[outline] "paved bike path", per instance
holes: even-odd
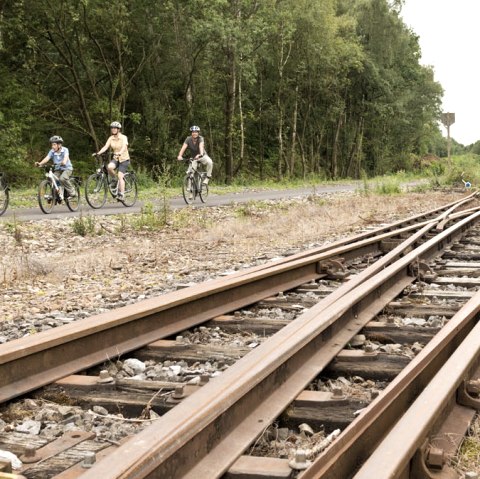
[[[297,189],[248,191],[218,195],[210,194],[206,203],[202,204],[198,197],[193,204],[192,207],[207,207],[227,205],[252,201],[273,200],[311,195],[354,191],[359,188],[360,183],[353,183],[339,185],[307,187]],[[152,203],[156,209],[162,206],[162,200],[139,201],[132,207],[126,208],[121,202],[107,202],[103,208],[93,209],[87,203],[83,197],[78,212],[70,212],[65,205],[56,205],[52,213],[44,214],[38,207],[32,208],[8,208],[4,215],[0,217],[0,221],[10,221],[14,218],[25,221],[31,220],[58,219],[69,217],[77,217],[81,215],[107,215],[135,213],[139,213],[145,203]],[[189,206],[185,204],[183,197],[179,196],[169,200],[170,208],[175,209]]]

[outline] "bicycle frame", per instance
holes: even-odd
[[[4,214],[8,206],[9,202],[9,191],[10,189],[7,182],[6,181],[3,173],[0,173],[0,193],[1,191],[0,198],[0,216]]]
[[[108,165],[112,160],[113,158],[111,154],[104,154],[95,156],[99,164],[96,170],[96,173],[101,176],[102,183],[104,180],[108,190],[113,197],[115,197],[118,187],[118,177],[114,179],[117,181],[114,189],[111,185],[109,180],[113,179],[109,174],[108,169]]]
[[[108,169],[108,165],[113,157],[102,154],[103,155],[96,155],[96,160],[98,164],[95,172],[87,178],[85,189],[85,194],[87,202],[92,208],[97,209],[103,207],[106,201],[108,191],[112,197],[118,199],[124,206],[129,207],[135,204],[137,197],[137,187],[135,173],[132,171],[127,171],[124,175],[125,187],[123,199],[117,198],[118,185],[118,176],[115,180],[115,184],[110,183],[113,178],[109,175]]]
[[[40,208],[45,214],[51,213],[55,205],[64,202],[68,209],[73,212],[78,210],[80,203],[80,188],[81,180],[77,177],[71,176],[69,179],[73,188],[76,192],[71,195],[64,188],[59,179],[55,174],[52,166],[48,166],[48,171],[44,173],[45,178],[40,183],[38,189],[38,200]]]
[[[197,167],[192,165],[195,160],[196,159],[190,158],[183,161],[188,161],[189,166],[185,175],[182,190],[184,199],[187,204],[191,204],[198,195],[201,201],[205,204],[208,194],[208,186],[203,182],[206,175],[206,171],[199,171]]]
[[[48,168],[50,169],[45,173],[45,175],[49,181],[50,180],[54,188],[57,197],[63,196],[59,193],[61,193],[62,188],[60,184],[59,179],[54,175],[52,166]]]

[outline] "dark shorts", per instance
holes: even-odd
[[[120,162],[117,160],[113,160],[109,163],[111,163],[115,164],[115,168],[119,171],[118,172],[126,173],[127,170],[130,163],[130,160],[125,160],[127,161]]]

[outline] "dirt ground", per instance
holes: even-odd
[[[87,216],[79,219],[51,220],[0,223],[0,247],[3,253],[0,262],[0,320],[12,320],[54,311],[67,313],[75,311],[91,312],[116,306],[119,300],[130,302],[171,290],[177,283],[198,282],[219,274],[314,246],[356,233],[365,228],[411,216],[450,202],[465,195],[461,193],[430,193],[381,196],[343,193],[334,195],[312,196],[281,201],[254,202],[232,206],[197,209],[192,207],[166,212],[146,212],[142,215],[125,215],[102,217]]]

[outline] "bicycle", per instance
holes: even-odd
[[[110,160],[103,155],[95,155],[98,163],[96,171],[87,178],[85,188],[85,195],[87,203],[94,209],[98,209],[104,206],[107,198],[107,189],[113,198],[117,198],[118,186],[118,178],[110,181],[107,166]],[[138,191],[136,177],[134,172],[125,172],[124,177],[125,187],[123,199],[117,199],[126,207],[130,207],[135,204],[138,196]]]
[[[3,173],[0,173],[0,216],[4,214],[8,206],[9,202],[9,187],[5,180],[4,175]]]
[[[41,166],[47,170],[45,174],[46,178],[40,182],[38,189],[38,200],[40,208],[44,214],[50,214],[56,204],[61,204],[63,200],[70,211],[74,212],[79,209],[80,201],[80,187],[81,181],[79,177],[70,177],[70,180],[75,189],[76,195],[74,196],[69,196],[68,193],[63,191],[64,189],[59,180],[53,172],[53,166]]]
[[[192,158],[184,159],[184,161],[188,161],[189,166],[183,180],[182,187],[183,198],[187,204],[192,204],[198,195],[202,203],[205,203],[207,199],[209,191],[208,184],[204,183],[204,181],[207,175],[206,172],[201,172],[192,166],[193,161],[196,161]]]

